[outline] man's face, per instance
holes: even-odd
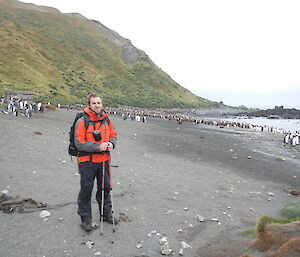
[[[101,98],[99,97],[93,97],[90,99],[90,103],[89,105],[90,109],[97,113],[98,114],[100,114],[101,110],[102,112],[103,106],[101,100]]]

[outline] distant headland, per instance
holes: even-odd
[[[293,108],[291,109],[285,108],[282,106],[275,106],[274,109],[258,110],[253,111],[243,112],[238,113],[238,115],[248,116],[255,117],[266,117],[270,119],[300,119],[300,110]]]

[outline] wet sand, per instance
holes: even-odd
[[[112,155],[113,177],[114,207],[117,218],[120,212],[125,214],[131,221],[121,222],[113,234],[111,225],[104,223],[104,236],[100,236],[100,230],[96,230],[88,234],[80,229],[76,202],[79,186],[76,160],[71,161],[67,153],[68,132],[75,115],[74,111],[62,110],[58,112],[47,111],[43,114],[37,114],[30,119],[5,115],[0,115],[1,146],[0,157],[1,176],[0,189],[9,191],[9,195],[14,196],[18,195],[52,205],[70,203],[64,207],[50,210],[51,215],[47,221],[39,218],[39,212],[25,214],[19,213],[8,214],[0,212],[0,239],[1,243],[0,256],[50,256],[54,257],[69,256],[95,256],[95,252],[100,251],[102,256],[126,257],[141,256],[161,256],[159,241],[163,235],[167,236],[170,246],[177,257],[181,241],[187,242],[193,248],[184,250],[184,256],[221,256],[216,248],[224,248],[227,256],[237,256],[251,237],[241,237],[241,232],[254,227],[258,217],[265,214],[280,218],[280,210],[285,204],[300,199],[283,192],[284,189],[300,189],[300,147],[294,148],[282,146],[282,135],[249,131],[241,129],[221,129],[216,127],[184,123],[180,125],[173,121],[149,118],[147,123],[123,120],[118,116],[110,115],[118,132],[118,144]],[[96,201],[93,196],[93,220],[99,222],[99,215]],[[88,240],[94,241],[94,246],[90,249],[82,243]],[[199,214],[205,219],[202,224],[194,218]],[[235,251],[227,252],[236,244]],[[217,218],[219,222],[211,221],[211,218]],[[33,133],[41,131],[42,135],[37,135]],[[142,247],[136,248],[139,243]]]

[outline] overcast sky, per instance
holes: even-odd
[[[300,1],[254,0],[249,1],[237,0],[100,0],[68,1],[64,0],[25,0],[27,2],[54,7],[64,13],[75,12],[79,13],[90,19],[95,19],[124,37],[130,39],[134,46],[146,52],[155,64],[161,68],[182,86],[199,96],[216,101],[222,101],[226,104],[237,106],[244,104],[249,107],[272,108],[276,105],[281,105],[300,109]]]

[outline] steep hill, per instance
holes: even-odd
[[[202,107],[217,106],[219,104],[196,96],[175,82],[171,77],[156,66],[144,52],[134,47],[128,39],[123,38],[97,21],[87,19],[79,14],[64,14],[53,8],[27,4],[14,0],[0,0],[0,93],[3,94],[4,88],[26,90],[32,90],[36,92],[36,98],[45,101],[64,104],[77,103],[84,103],[88,93],[95,92],[102,94],[106,105],[126,105],[146,107],[162,107],[166,108],[179,107]]]

